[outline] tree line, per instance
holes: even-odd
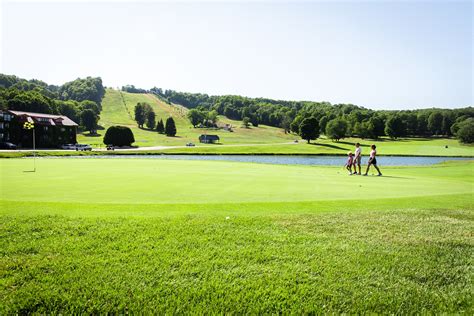
[[[391,110],[373,110],[351,104],[332,104],[328,102],[296,101],[275,100],[266,98],[251,98],[233,95],[215,96],[210,96],[206,94],[179,92],[172,90],[164,90],[156,87],[148,90],[170,103],[176,103],[197,111],[190,111],[189,118],[194,127],[199,124],[206,125],[209,113],[223,115],[231,119],[240,120],[246,119],[254,126],[261,124],[283,128],[285,132],[298,134],[307,140],[309,124],[312,130],[311,136],[323,134],[332,139],[337,141],[346,137],[355,137],[376,139],[382,136],[387,136],[393,139],[404,137],[456,136],[461,142],[470,143],[474,142],[474,108],[470,106],[458,109],[441,109],[437,108],[399,111]],[[302,131],[302,123],[306,121]]]
[[[196,108],[188,111],[187,116],[194,128],[195,127],[199,126],[206,127],[217,127],[218,116],[218,112],[215,110],[209,110],[201,108]]]
[[[137,88],[133,85],[124,85],[126,86],[122,86],[121,90],[125,92],[132,93],[148,93],[149,91],[145,89]]]
[[[144,124],[149,130],[156,130],[158,133],[167,135],[168,136],[175,136],[177,132],[176,125],[174,120],[171,116],[166,119],[166,123],[163,123],[163,120],[161,119],[156,123],[156,115],[153,109],[150,104],[143,102],[138,102],[134,109],[134,118],[137,123],[139,128],[144,128]]]
[[[13,110],[42,113],[51,114],[64,115],[78,123],[86,130],[91,132],[95,132],[102,108],[101,104],[105,91],[101,78],[88,77],[83,79],[79,78],[73,81],[64,84],[60,86],[50,85],[42,81],[34,79],[30,80],[22,79],[12,75],[0,74],[0,109],[7,110]]]

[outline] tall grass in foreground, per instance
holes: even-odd
[[[236,215],[228,219],[222,216],[199,214],[149,218],[79,218],[47,215],[25,216],[4,215],[0,217],[0,314],[23,313],[137,312],[172,313],[192,312],[201,313],[220,312],[267,313],[378,312],[382,313],[461,312],[472,314],[473,276],[472,270],[474,245],[472,237],[474,216],[471,210],[449,211],[445,210],[425,211],[406,210],[395,212],[337,212],[313,214],[287,214],[266,216]]]

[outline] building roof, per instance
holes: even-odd
[[[200,136],[199,139],[215,140],[219,140],[220,139],[218,135],[204,135],[204,134]]]
[[[40,113],[17,111],[9,110],[8,112],[16,116],[23,117],[23,120],[32,123],[36,123],[40,125],[63,126],[77,126],[79,125],[66,116]]]

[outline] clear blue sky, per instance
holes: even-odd
[[[319,1],[295,3],[241,2],[144,2],[138,3],[119,1],[63,3],[59,1],[49,2],[6,1],[2,3],[0,72],[27,78],[37,78],[53,84],[60,84],[83,76],[101,76],[105,85],[114,87],[129,84],[143,88],[160,87],[182,91],[240,95],[281,99],[327,101],[334,103],[351,103],[375,109],[394,109],[435,107],[457,107],[473,105],[473,6],[471,1],[409,1],[331,2]]]

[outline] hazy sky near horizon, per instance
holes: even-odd
[[[130,84],[143,88],[159,87],[183,91],[213,94],[236,94],[253,97],[267,97],[276,99],[326,101],[333,103],[351,103],[375,109],[397,109],[435,107],[459,107],[473,105],[473,4],[469,1],[342,1],[270,2],[194,2],[146,1],[142,2],[112,1],[41,2],[4,0],[1,4],[1,23],[0,72],[29,79],[34,78],[53,84],[61,84],[79,77],[100,76],[106,86],[115,87]]]

